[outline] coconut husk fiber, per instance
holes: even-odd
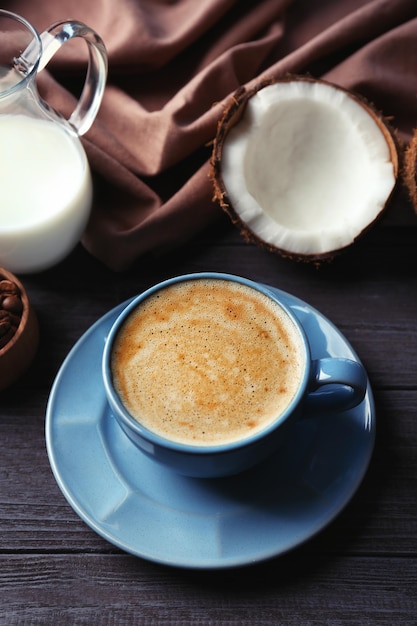
[[[122,270],[147,253],[158,254],[181,245],[218,217],[222,210],[212,200],[212,185],[208,175],[211,143],[226,102],[240,85],[249,87],[264,76],[279,78],[287,73],[306,74],[333,82],[364,96],[391,121],[404,141],[408,142],[417,123],[417,0],[250,0],[246,2],[235,0],[94,0],[83,3],[73,0],[13,0],[2,5],[28,19],[40,32],[56,21],[70,18],[85,22],[100,34],[106,45],[109,58],[109,76],[101,109],[94,125],[83,139],[96,182],[93,212],[82,242],[88,251],[112,269]],[[69,42],[39,75],[38,84],[42,97],[68,117],[73,108],[78,85],[83,83],[85,68],[85,48]]]

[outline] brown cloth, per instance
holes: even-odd
[[[226,101],[240,85],[249,85],[264,76],[279,77],[289,72],[321,77],[357,92],[369,99],[393,124],[407,142],[417,122],[417,0],[154,0],[91,0],[83,3],[76,0],[14,0],[2,6],[25,16],[40,32],[56,21],[69,18],[85,22],[100,34],[108,48],[109,74],[103,103],[96,121],[83,140],[95,177],[96,191],[92,215],[83,243],[90,252],[114,270],[121,270],[146,253],[162,253],[190,238],[220,214],[220,208],[213,202],[209,169],[210,145]],[[85,48],[69,42],[39,76],[38,84],[42,96],[53,106],[68,116],[74,107],[74,85],[85,78]]]

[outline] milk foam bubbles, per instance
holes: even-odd
[[[42,270],[65,257],[79,240],[88,220],[92,198],[92,181],[87,159],[78,138],[55,121],[33,118],[23,114],[0,116],[0,264],[13,272],[30,272]]]

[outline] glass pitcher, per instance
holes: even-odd
[[[87,224],[92,204],[92,182],[88,161],[79,137],[91,127],[101,103],[107,76],[107,54],[102,40],[91,28],[79,22],[67,21],[54,24],[40,35],[26,19],[8,11],[0,10],[0,265],[15,273],[24,273],[41,271],[59,262],[74,248]],[[76,107],[68,120],[54,110],[40,98],[37,87],[36,77],[63,44],[74,37],[82,38],[87,43],[89,54],[85,83]]]

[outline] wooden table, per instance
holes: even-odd
[[[81,247],[55,269],[22,278],[37,312],[41,330],[41,343],[35,362],[25,377],[0,397],[0,625],[56,625],[217,624],[272,624],[299,626],[331,624],[409,626],[417,624],[417,222],[402,193],[385,219],[347,253],[320,269],[284,260],[245,243],[224,215],[217,224],[188,245],[160,259],[142,259],[129,273],[115,274],[87,255]],[[123,552],[96,534],[81,520],[65,500],[51,472],[45,446],[44,423],[49,392],[60,365],[71,347],[95,321],[115,306],[154,283],[177,274],[203,270],[226,271],[268,283],[305,300],[334,322],[353,346],[368,370],[376,402],[377,428],[376,445],[369,470],[358,491],[339,516],[317,536],[288,553],[258,565],[218,571],[196,571],[160,565]]]

